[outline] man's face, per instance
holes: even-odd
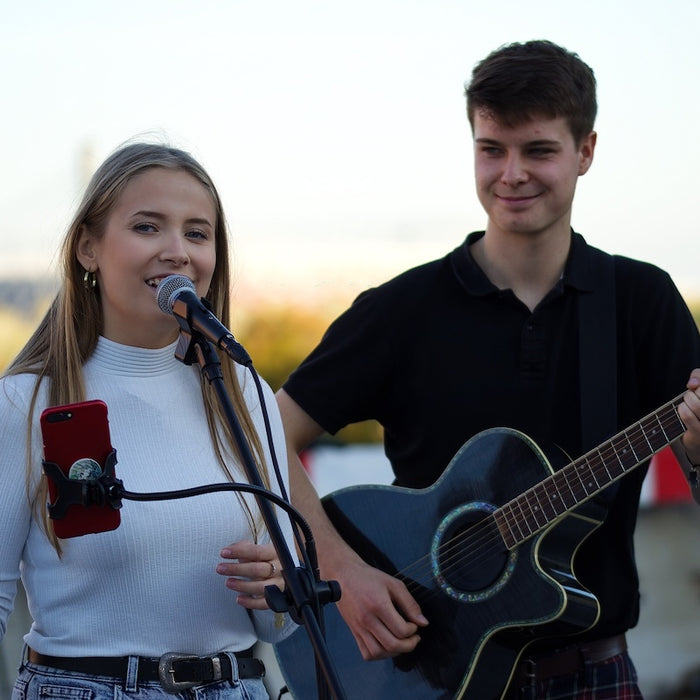
[[[537,118],[515,127],[504,126],[494,119],[478,112],[474,116],[475,175],[478,197],[488,216],[488,229],[509,233],[536,235],[569,230],[572,204],[578,177],[587,171],[592,161],[595,145],[596,135],[593,131],[577,146],[565,118]]]

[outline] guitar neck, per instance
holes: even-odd
[[[682,394],[654,412],[553,474],[502,506],[493,514],[507,548],[512,549],[542,530],[555,520],[570,511],[637,467],[683,434],[687,429],[676,410],[684,398]]]

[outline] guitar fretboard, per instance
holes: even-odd
[[[641,464],[682,435],[686,428],[679,415],[677,409],[683,398],[682,394],[651,414],[532,487],[494,512],[493,516],[508,549],[512,549]]]

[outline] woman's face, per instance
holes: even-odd
[[[129,181],[109,215],[103,236],[96,237],[86,230],[82,232],[76,256],[85,269],[96,273],[103,313],[102,335],[113,341],[128,345],[152,348],[162,347],[175,340],[180,327],[174,317],[162,312],[157,305],[156,288],[161,280],[171,274],[184,275],[193,281],[199,296],[206,296],[213,276],[216,260],[215,246],[216,210],[210,193],[197,179],[184,170],[153,167],[139,173]]]

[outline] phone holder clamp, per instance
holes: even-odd
[[[115,466],[117,462],[116,451],[114,448],[107,457],[101,474],[94,478],[83,479],[67,477],[55,462],[42,461],[44,473],[55,482],[57,492],[57,496],[54,502],[48,504],[48,511],[51,519],[60,519],[65,517],[71,505],[94,506],[103,506],[108,503],[115,510],[122,508],[123,482],[115,477]]]

